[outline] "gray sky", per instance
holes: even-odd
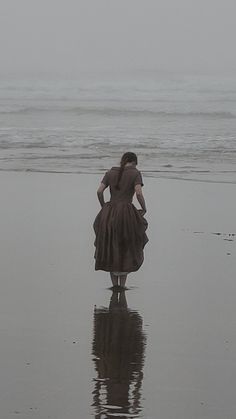
[[[235,19],[236,13],[236,0],[230,0],[0,0],[0,74],[9,73],[31,74],[46,73],[75,73],[81,70],[112,70],[123,71],[137,69],[147,69],[190,72],[236,72],[236,55],[235,51],[236,29]]]

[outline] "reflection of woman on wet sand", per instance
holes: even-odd
[[[128,273],[137,271],[143,263],[143,249],[148,240],[145,232],[147,228],[147,222],[143,217],[146,212],[146,206],[142,191],[143,182],[141,174],[136,167],[137,163],[137,155],[131,152],[126,152],[121,159],[120,167],[112,167],[105,175],[102,180],[97,192],[99,201],[102,208],[95,220],[94,224],[94,228],[96,236],[95,243],[96,248],[95,255],[95,269],[110,272],[110,274],[113,286],[125,287],[126,278]],[[111,197],[110,201],[105,203],[103,193],[109,185]],[[139,211],[132,203],[132,200],[135,193],[141,208]]]
[[[139,313],[128,309],[126,301],[125,293],[123,290],[120,294],[113,292],[110,303],[109,309],[103,308],[99,309],[95,308],[94,315],[94,328],[93,351],[95,366],[97,373],[97,378],[95,379],[94,402],[93,404],[96,408],[96,419],[100,418],[105,405],[107,405],[107,417],[109,417],[109,408],[114,413],[122,412],[128,414],[137,414],[141,411],[140,400],[141,396],[142,372],[144,360],[145,336],[142,327],[142,319]]]

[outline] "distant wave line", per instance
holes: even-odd
[[[221,111],[198,111],[182,112],[162,111],[147,109],[129,109],[125,108],[93,107],[77,107],[44,107],[24,107],[17,109],[11,109],[1,110],[0,114],[25,114],[58,112],[65,113],[73,113],[79,115],[87,115],[92,114],[106,116],[139,116],[141,115],[161,117],[187,117],[210,118],[236,119],[236,114],[231,112]]]

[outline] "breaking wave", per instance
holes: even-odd
[[[115,117],[118,116],[138,117],[142,115],[143,116],[157,117],[180,118],[199,118],[222,119],[236,119],[236,114],[231,112],[219,111],[202,111],[180,112],[162,111],[150,109],[142,109],[102,107],[90,107],[82,106],[74,107],[52,106],[46,107],[24,107],[9,109],[4,109],[0,110],[0,114],[20,114],[25,115],[29,114],[58,112],[61,113],[70,113],[80,115],[95,115]]]

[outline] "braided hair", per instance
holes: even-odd
[[[124,153],[121,159],[120,163],[120,167],[118,175],[117,182],[115,187],[119,190],[120,189],[119,185],[124,169],[126,164],[134,162],[136,165],[137,163],[137,157],[135,153],[131,152],[127,152],[125,153]]]

